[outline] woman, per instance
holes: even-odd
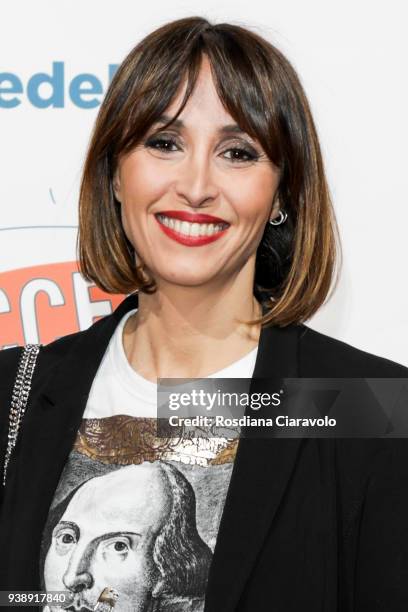
[[[314,331],[303,323],[326,301],[336,268],[337,232],[316,131],[305,94],[293,67],[273,45],[242,27],[191,17],[168,23],[143,39],[120,65],[99,112],[84,169],[80,198],[79,256],[82,274],[107,292],[130,294],[111,315],[99,320],[87,330],[61,338],[41,348],[19,439],[7,468],[7,480],[3,492],[1,540],[1,589],[68,591],[71,610],[91,610],[107,601],[114,610],[240,612],[313,610],[346,611],[405,610],[408,600],[407,445],[404,439],[293,439],[161,438],[155,435],[157,378],[244,378],[275,380],[284,377],[408,377],[407,368]],[[0,353],[1,381],[0,404],[8,408],[21,347]],[[2,448],[6,447],[7,411],[1,413]],[[47,609],[63,609],[54,602]]]

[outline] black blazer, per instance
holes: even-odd
[[[404,439],[240,439],[208,580],[205,612],[379,612],[406,612],[408,608],[408,441]],[[112,314],[97,321],[87,330],[63,337],[41,348],[26,414],[8,471],[7,484],[3,494],[0,535],[0,590],[40,590],[39,564],[41,535],[56,486],[80,424],[92,382],[109,341],[121,317],[130,309],[137,307],[137,295],[126,298]],[[302,325],[291,325],[284,328],[270,327],[262,329],[253,378],[284,377],[408,377],[408,369],[394,362],[365,352]],[[0,429],[2,458],[6,442],[8,409],[21,346],[0,352]]]

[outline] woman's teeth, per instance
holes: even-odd
[[[187,236],[210,236],[217,232],[221,231],[227,227],[227,224],[192,223],[185,221],[181,221],[177,219],[171,218],[158,213],[157,217],[160,222],[164,225],[177,232]]]

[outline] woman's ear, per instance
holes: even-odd
[[[116,169],[113,177],[112,184],[113,189],[116,200],[120,201],[121,203],[121,191],[120,184],[119,169]]]
[[[279,213],[280,208],[280,204],[279,197],[276,197],[274,200],[269,220],[271,221],[277,217]]]

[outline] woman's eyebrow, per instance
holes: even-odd
[[[236,133],[245,134],[243,133],[247,133],[236,124],[226,124],[218,128],[217,132],[221,134]],[[153,123],[166,124],[171,121],[171,117],[165,114],[163,114]],[[175,119],[172,123],[173,127],[184,128],[185,126],[184,122],[180,119]]]

